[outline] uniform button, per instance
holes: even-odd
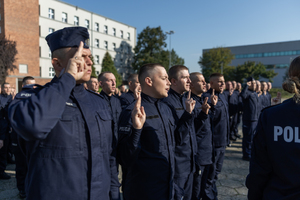
[[[199,170],[199,175],[201,175],[201,170]]]

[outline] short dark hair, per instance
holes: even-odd
[[[188,70],[188,68],[186,66],[182,65],[177,65],[173,66],[169,69],[168,74],[170,82],[172,78],[176,79],[177,81],[178,77],[178,73],[182,70]]]
[[[91,83],[91,79],[94,78],[98,79],[97,78],[96,76],[91,76],[89,81],[87,81],[87,83]]]
[[[128,82],[133,81],[137,78],[138,78],[138,74],[134,73],[135,74],[130,74],[127,80]]]
[[[145,80],[145,78],[150,76],[150,73],[154,71],[156,67],[163,67],[164,69],[164,66],[158,63],[148,63],[150,64],[146,64],[142,66],[139,70],[138,77],[139,80],[141,85],[143,85]]]
[[[26,85],[28,83],[25,83],[29,80],[33,80],[35,79],[31,76],[27,76],[25,77],[24,77],[22,81],[22,85]]]
[[[11,83],[4,82],[1,86],[3,89],[4,87],[4,85],[9,84]]]
[[[212,79],[210,78],[219,77],[223,77],[224,75],[220,73],[214,73],[212,74],[211,74],[209,78]]]
[[[192,72],[194,73],[190,73],[190,79],[191,81],[195,80],[195,77],[200,75],[204,75],[202,73],[198,72]]]
[[[98,77],[98,81],[102,81],[102,77],[103,78],[105,74],[109,73],[113,73],[109,71],[105,71],[107,72],[101,72]]]

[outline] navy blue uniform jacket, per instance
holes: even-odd
[[[246,186],[249,188],[248,195],[249,200],[267,200],[271,199],[282,200],[293,200],[300,199],[300,175],[299,171],[300,167],[300,159],[299,161],[300,149],[299,122],[300,118],[300,105],[295,103],[294,99],[288,99],[281,104],[267,108],[263,111],[259,119],[256,132],[253,139],[252,154],[250,164],[250,172],[246,180]]]
[[[210,122],[211,118],[207,117],[204,122],[203,125],[196,119],[194,121],[196,135],[197,143],[197,150],[196,163],[199,165],[208,165],[213,163],[212,160],[213,151],[212,130],[211,124]],[[192,97],[196,100],[195,112],[197,109],[198,113],[202,111],[203,97],[200,97],[192,93]],[[215,112],[214,106],[211,106],[211,108],[208,115],[212,116],[216,113]]]
[[[215,115],[212,116],[212,124],[213,130],[212,128],[213,136],[213,143],[214,147],[228,146],[229,142],[229,118],[228,105],[226,100],[224,94],[217,92],[214,94],[218,96],[218,101],[216,105],[214,106],[215,110]],[[208,102],[211,106],[211,102],[210,97],[212,93],[212,88],[205,93],[203,94],[203,98],[208,97]]]
[[[11,95],[1,94],[0,97],[0,140],[4,140],[5,139],[5,135],[9,130],[10,127],[8,117],[8,107],[12,100],[12,96]]]
[[[256,92],[248,89],[249,86],[247,84],[243,89],[240,95],[242,97],[243,103],[243,121],[257,121],[260,113],[258,105],[259,101],[258,96]]]
[[[121,103],[122,109],[124,109],[130,104],[135,101],[134,94],[130,89],[127,93],[123,93],[119,98]]]
[[[232,94],[230,97],[229,92],[230,91],[226,90],[223,92],[225,96],[225,98],[227,101],[229,108],[229,117],[233,116],[238,113],[239,96],[239,95],[238,91],[234,90]]]
[[[32,90],[19,92],[9,107],[9,119],[13,128],[28,144],[26,151],[28,166],[28,173],[26,179],[26,193],[28,199],[50,200],[57,199],[93,200],[100,199],[106,200],[119,198],[117,172],[115,157],[112,153],[112,117],[103,98],[98,94],[85,90],[82,84],[75,86],[75,80],[70,74],[66,73],[59,78],[55,78],[49,83],[42,87]]]
[[[191,125],[193,121],[193,116],[187,112],[184,113],[179,121],[176,115],[168,105],[160,100],[142,93],[141,96],[142,97],[141,104],[144,107],[146,115],[146,121],[142,129],[138,130],[132,127],[131,117],[131,113],[134,107],[134,103],[130,104],[121,114],[119,124],[119,144],[118,148],[119,160],[120,163],[127,173],[125,181],[123,184],[124,199],[133,200],[152,200],[156,199],[165,200],[170,200],[174,198],[174,189],[180,190],[173,182],[175,166],[174,156],[175,146],[175,141],[180,142],[182,137],[177,133],[181,133]]]

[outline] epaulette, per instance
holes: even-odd
[[[27,98],[32,96],[32,94],[37,94],[40,90],[44,88],[45,87],[37,84],[31,84],[33,85],[25,86],[23,87],[21,92],[17,93],[15,97],[17,99],[22,99]],[[37,86],[34,88],[32,87]]]
[[[102,98],[103,100],[104,97],[98,93],[95,92],[88,89],[85,90],[92,94],[96,95]]]

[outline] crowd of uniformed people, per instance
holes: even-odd
[[[296,101],[290,99],[288,104],[267,108],[274,104],[280,103],[280,93],[272,100],[269,92],[272,86],[270,82],[258,81],[249,76],[244,87],[235,81],[225,81],[222,74],[214,73],[207,77],[198,72],[189,73],[188,68],[182,65],[175,65],[167,72],[163,66],[157,63],[147,64],[141,67],[138,74],[131,74],[128,79],[128,89],[123,84],[118,91],[114,74],[110,72],[103,72],[97,77],[91,76],[91,52],[88,45],[89,34],[86,28],[78,27],[72,27],[59,30],[47,36],[47,41],[52,53],[52,62],[56,75],[51,82],[43,86],[37,85],[32,77],[24,77],[22,91],[16,94],[10,92],[8,83],[3,84],[0,99],[1,108],[0,161],[0,179],[10,179],[9,175],[4,172],[7,162],[11,158],[10,153],[15,155],[17,185],[20,197],[35,200],[52,199],[87,199],[116,200],[120,199],[120,186],[122,186],[123,200],[216,200],[218,195],[216,183],[222,168],[226,147],[242,135],[238,133],[238,125],[242,120],[243,132],[242,147],[243,151],[243,160],[251,161],[250,173],[247,179],[247,186],[249,190],[249,199],[276,199],[276,195],[286,196],[289,190],[282,187],[278,193],[269,194],[277,187],[281,187],[280,181],[287,175],[292,186],[293,179],[289,173],[273,178],[275,171],[281,172],[282,168],[279,163],[275,170],[273,164],[277,154],[270,156],[269,148],[280,154],[281,150],[278,146],[268,143],[269,138],[263,134],[269,133],[279,145],[283,138],[287,142],[294,141],[295,147],[300,140],[297,127],[289,127],[287,118],[270,121],[271,116],[276,116],[276,110],[299,109]],[[288,156],[282,155],[284,162],[292,161]],[[299,79],[292,79],[300,89]],[[123,176],[120,184],[118,177],[119,173]],[[285,150],[289,153],[296,155],[292,150]],[[209,84],[204,79],[209,78]]]

